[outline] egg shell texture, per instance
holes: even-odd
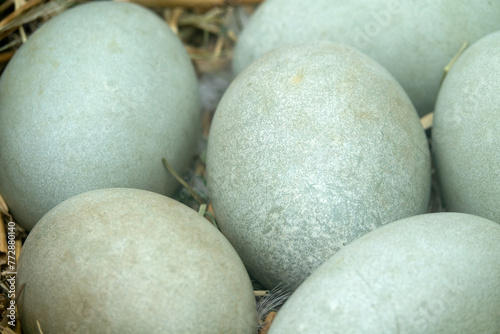
[[[37,320],[45,333],[256,333],[256,308],[250,279],[238,255],[221,233],[195,211],[171,199],[155,193],[133,189],[102,189],[78,195],[62,203],[46,214],[28,236],[19,261],[17,287],[26,284],[19,300],[19,307],[23,328],[26,333],[38,333]]]
[[[150,11],[133,4],[110,2],[96,2],[77,6],[52,19],[32,35],[11,60],[0,80],[0,190],[17,221],[29,230],[51,208],[71,196],[90,190],[109,187],[126,187],[144,189],[171,196],[179,183],[163,168],[161,160],[164,156],[180,174],[186,169],[194,153],[200,122],[197,82],[192,64],[181,43],[162,20]]]
[[[301,285],[280,310],[271,327],[269,334],[294,333],[462,333],[497,334],[500,327],[500,225],[480,217],[456,213],[437,213],[412,217],[389,224],[362,237],[341,250],[321,266]]]
[[[432,133],[434,154],[444,200],[448,210],[478,215],[500,223],[500,93],[500,30],[481,39],[464,52],[453,66],[444,81],[437,100]]]
[[[238,252],[250,272],[260,283],[269,288],[281,283],[294,288],[324,261],[345,245],[361,235],[389,222],[426,211],[430,189],[430,156],[425,135],[411,102],[396,81],[377,63],[353,48],[335,44],[319,42],[274,50],[255,62],[236,78],[226,92],[216,111],[209,136],[207,159],[207,184],[219,226]]]
[[[253,61],[270,50],[280,46],[315,40],[327,40],[346,44],[356,47],[376,60],[390,72],[400,83],[406,91],[421,116],[433,110],[444,68],[459,50],[464,42],[472,43],[487,34],[500,29],[500,1],[484,0],[421,0],[417,1],[395,0],[388,1],[382,0],[321,0],[313,1],[291,0],[267,0],[255,13],[239,38],[235,51],[233,66],[236,73],[240,72]]]

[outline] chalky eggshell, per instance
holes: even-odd
[[[234,55],[234,70],[237,74],[256,59],[270,50],[280,46],[315,40],[327,40],[355,46],[385,67],[398,81],[406,91],[421,116],[433,110],[444,68],[459,50],[464,42],[471,43],[492,32],[500,29],[500,1],[482,0],[424,0],[414,1],[392,0],[320,0],[314,1],[292,0],[266,0],[255,13],[239,38]]]
[[[411,217],[389,224],[362,237],[341,250],[315,271],[294,293],[279,312],[272,325],[269,334],[330,333],[475,333],[482,334],[497,333],[500,327],[500,225],[480,217],[458,213],[437,213]]]
[[[19,260],[17,286],[25,285],[19,300],[19,309],[24,333],[38,333],[37,321],[45,333],[153,333],[256,333],[256,306],[251,283],[244,266],[232,246],[210,222],[191,209],[167,197],[155,193],[134,189],[117,188],[91,191],[68,199],[47,213],[29,234]]]
[[[28,230],[50,209],[67,198],[89,190],[110,187],[125,187],[143,189],[172,196],[178,184],[161,163],[164,156],[180,174],[187,168],[195,151],[201,121],[196,77],[190,60],[182,44],[161,18],[148,10],[133,4],[113,2],[92,2],[71,9],[50,20],[34,33],[10,61],[0,80],[0,190],[17,221]]]
[[[208,142],[207,163],[207,182],[215,213],[222,231],[238,252],[249,271],[261,283],[269,289],[281,283],[293,289],[309,276],[311,272],[343,246],[360,236],[384,224],[426,211],[430,189],[430,155],[425,134],[410,100],[392,76],[377,63],[354,48],[330,43],[318,42],[276,49],[255,62],[236,78],[226,92],[215,113]]]
[[[500,31],[482,38],[463,53],[453,66],[444,81],[437,100],[432,131],[433,146],[436,165],[445,204],[448,210],[478,215],[500,223],[500,95]]]

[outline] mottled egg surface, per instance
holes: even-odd
[[[482,0],[422,0],[416,1],[386,0],[324,0],[314,1],[292,0],[266,0],[252,17],[239,39],[235,50],[233,66],[236,73],[240,72],[253,61],[270,50],[280,46],[315,40],[326,40],[343,43],[356,47],[373,58],[386,68],[398,81],[406,91],[421,116],[433,110],[444,68],[459,50],[464,42],[471,43],[492,32],[500,29],[500,1]]]
[[[222,231],[235,247],[251,274],[268,289],[280,283],[294,288],[309,276],[311,272],[343,246],[360,236],[384,224],[426,211],[430,189],[430,156],[424,132],[409,98],[390,74],[377,63],[354,48],[330,43],[317,42],[274,50],[255,62],[237,77],[226,92],[216,111],[209,136],[207,159],[207,182],[215,213]]]
[[[444,81],[437,100],[432,133],[434,155],[444,200],[448,210],[468,213],[484,217],[500,223],[500,93],[500,30],[481,39],[464,52],[453,66]]]
[[[311,333],[474,333],[482,334],[497,333],[500,327],[500,225],[480,217],[457,213],[438,213],[411,217],[384,226],[360,238],[341,250],[315,271],[294,293],[279,312],[271,327],[270,334]]]
[[[191,62],[181,43],[161,18],[148,10],[133,4],[113,2],[95,2],[75,7],[52,19],[35,32],[10,61],[0,80],[0,191],[18,222],[29,230],[51,208],[71,196],[90,190],[109,187],[126,187],[143,189],[170,195],[176,190],[177,182],[163,167],[161,160],[164,156],[177,171],[183,172],[190,162],[195,149],[200,122],[197,82]]]
[[[23,330],[27,334],[39,333],[37,322],[45,333],[215,333],[256,333],[256,306],[251,283],[243,264],[232,246],[210,222],[191,209],[165,196],[141,190],[118,188],[91,191],[68,199],[47,213],[31,232],[24,245],[19,261],[17,286],[25,285],[18,302]]]

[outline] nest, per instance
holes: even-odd
[[[256,5],[264,0],[116,0],[135,2],[150,8],[160,16],[180,38],[192,60],[200,81],[208,80],[206,85],[210,85],[210,78],[217,77],[223,78],[214,102],[204,104],[203,133],[198,154],[187,174],[181,177],[164,161],[166,169],[174,175],[183,186],[176,195],[176,199],[198,211],[217,226],[208,198],[206,190],[205,155],[207,139],[211,120],[218,100],[230,81],[229,66],[237,37],[247,16],[252,13]],[[0,74],[17,50],[37,28],[54,16],[79,3],[88,2],[83,0],[5,0],[0,5]],[[9,326],[8,312],[10,284],[8,280],[20,254],[23,240],[27,237],[26,231],[18,225],[14,226],[6,204],[0,194],[0,262],[2,273],[0,281],[0,334],[22,333],[17,316],[16,327]],[[260,333],[266,334],[277,311],[289,296],[289,291],[282,287],[272,291],[265,291],[258,282],[253,281],[258,307]],[[428,212],[443,211],[436,180],[433,176],[432,194]],[[425,130],[429,129],[432,123],[432,114],[421,119]],[[22,293],[22,287],[17,287],[16,298]]]

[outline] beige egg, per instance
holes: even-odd
[[[38,323],[44,333],[114,333],[118,334],[135,333],[256,333],[256,307],[251,283],[244,266],[232,246],[210,222],[191,209],[165,196],[141,190],[117,188],[92,191],[68,199],[47,213],[28,236],[19,260],[17,285],[25,287],[19,299],[19,310],[24,333],[39,334]]]

